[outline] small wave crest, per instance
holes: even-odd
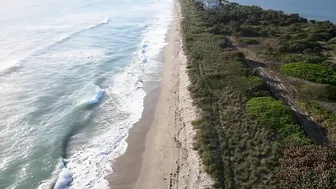
[[[89,26],[88,29],[96,28],[109,23],[110,21],[110,19],[109,18],[105,18],[103,21],[97,24]]]
[[[97,86],[95,95],[94,95],[92,99],[88,100],[88,104],[90,104],[90,105],[99,103],[102,98],[104,95],[105,91],[99,87]]]
[[[4,75],[10,74],[14,72],[15,72],[20,69],[22,65],[21,66],[20,62],[15,62],[13,65],[13,63],[8,65],[8,66],[1,69],[0,72],[0,77]]]
[[[62,43],[81,33],[87,31],[91,29],[94,29],[102,26],[109,23],[110,19],[109,18],[105,18],[105,19],[97,24],[95,24],[81,30],[76,31],[72,33],[61,38],[54,43],[55,44],[50,45],[50,46]]]

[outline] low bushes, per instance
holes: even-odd
[[[283,161],[281,163],[281,169],[277,172],[276,176],[281,182],[278,188],[293,189],[331,189],[335,188],[336,184],[336,153],[332,151],[326,147],[313,145],[309,145],[301,146],[294,145],[285,149],[283,153],[284,155]]]
[[[296,143],[305,144],[309,143],[310,141],[305,135],[302,129],[293,118],[290,110],[279,100],[275,100],[271,97],[257,97],[250,99],[247,103],[247,113],[251,116],[256,119],[262,124],[277,132],[281,139],[282,139],[286,142],[292,143],[292,142]]]
[[[328,41],[328,44],[336,44],[336,37],[333,38]]]
[[[245,55],[240,51],[225,51],[218,54],[219,59],[220,58],[232,60],[239,61],[244,61],[245,59]]]
[[[316,64],[318,64],[326,61],[327,59],[327,57],[325,55],[321,54],[297,54],[291,53],[293,54],[281,54],[280,57],[280,61],[283,63],[303,62],[311,63]]]
[[[261,43],[257,40],[252,38],[241,38],[240,40],[239,38],[239,43],[242,45],[257,45]]]
[[[314,121],[318,122],[324,128],[328,129],[329,132],[327,134],[330,141],[335,143],[336,141],[336,115],[334,114],[330,111],[318,105],[311,102],[306,101],[302,101],[301,104],[302,107],[313,117],[314,117]]]
[[[300,84],[298,90],[301,98],[309,100],[319,100],[336,102],[336,88],[335,86],[320,84]]]
[[[279,47],[279,51],[282,53],[307,53],[316,52],[320,52],[322,51],[322,47],[320,44],[320,43],[307,40],[296,40],[292,41],[283,41]]]
[[[328,44],[328,48],[334,52],[335,54],[336,50],[336,44]]]
[[[332,69],[326,66],[318,64],[311,64],[303,62],[300,62],[296,63],[292,63],[286,64],[281,66],[281,72],[287,75],[291,76],[296,77],[310,81],[323,84],[327,84],[336,85],[336,72]]]

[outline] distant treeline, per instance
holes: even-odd
[[[285,53],[301,53],[311,51],[316,52],[316,56],[326,62],[325,48],[330,48],[320,42],[321,38],[325,42],[330,41],[335,35],[335,26],[329,22],[323,22],[309,21],[296,14],[287,15],[280,11],[263,10],[255,6],[243,6],[233,3],[226,4],[222,10],[205,10],[202,5],[189,0],[180,0],[183,14],[182,29],[184,50],[188,58],[188,73],[191,83],[189,87],[193,100],[194,105],[201,111],[200,117],[192,122],[197,131],[194,148],[198,150],[206,170],[213,178],[215,182],[214,188],[231,189],[254,189],[323,188],[334,188],[336,184],[336,153],[325,147],[313,145],[311,141],[305,134],[302,128],[292,116],[291,112],[281,101],[272,98],[262,79],[246,64],[245,55],[236,48],[229,39],[229,36],[241,36],[241,43],[247,45],[259,45],[261,37],[280,38],[278,42],[266,49],[273,59],[280,59]],[[315,41],[307,40],[316,37],[320,39]],[[297,30],[295,34],[286,31]],[[296,58],[300,54],[293,54]],[[310,28],[304,27],[306,23]],[[301,37],[295,37],[291,35],[298,35]]]

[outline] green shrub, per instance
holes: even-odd
[[[306,39],[308,40],[316,42],[319,41],[326,41],[330,39],[331,37],[332,39],[332,35],[329,33],[325,32],[321,32],[319,33],[314,33],[310,34],[308,38]]]
[[[307,111],[311,117],[323,127],[327,129],[328,129],[328,137],[330,141],[335,142],[336,142],[336,115],[332,112],[314,103],[306,101],[302,101],[301,104],[305,111]]]
[[[316,64],[320,64],[325,62],[326,61],[328,57],[322,54],[306,54],[303,56],[303,60],[308,63]]]
[[[303,62],[311,63],[315,64],[319,64],[324,62],[326,61],[328,57],[322,54],[297,54],[292,53],[288,54],[281,54],[280,57],[280,61],[283,63]]]
[[[247,103],[247,113],[252,117],[258,120],[262,124],[274,130],[279,134],[280,138],[286,142],[290,142],[306,144],[310,142],[310,141],[305,135],[301,128],[293,118],[291,112],[282,102],[278,100],[274,100],[273,98],[269,97],[257,97],[250,99]]]
[[[328,44],[328,48],[333,51],[336,52],[336,44]]]
[[[319,42],[315,42],[308,40],[294,40],[289,41],[283,41],[279,47],[279,51],[282,53],[304,53],[321,52],[322,48],[322,47]]]
[[[311,64],[303,62],[299,62],[295,63],[291,63],[287,64],[281,66],[281,72],[287,75],[291,76],[296,77],[310,81],[323,84],[327,84],[336,85],[336,72],[332,69],[326,66],[318,64]]]
[[[336,87],[334,86],[329,85],[311,84],[304,84],[299,86],[299,93],[302,98],[312,100],[335,101],[334,102],[336,101]]]
[[[297,62],[302,61],[302,55],[298,54],[281,54],[280,59],[281,62],[284,63]]]
[[[252,38],[241,38],[240,40],[239,38],[239,43],[243,45],[257,45],[261,43],[257,40]]]
[[[333,38],[328,41],[328,44],[336,44],[336,37]]]
[[[245,56],[244,53],[243,53],[240,51],[226,51],[219,53],[218,56],[220,59],[231,60],[239,61],[243,61],[245,60]]]

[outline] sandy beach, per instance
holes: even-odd
[[[117,159],[113,164],[114,173],[109,178],[111,188],[116,189],[129,189],[133,188],[140,189],[174,189],[181,188],[186,189],[211,188],[213,182],[206,173],[202,171],[201,162],[197,153],[193,148],[193,139],[195,132],[190,122],[196,119],[197,115],[195,108],[193,107],[189,92],[187,89],[189,82],[186,67],[187,61],[182,49],[180,29],[181,14],[180,13],[180,5],[178,0],[174,0],[172,8],[173,10],[173,18],[166,39],[167,45],[164,49],[163,55],[164,61],[164,65],[161,84],[151,90],[147,95],[145,99],[145,107],[142,118],[131,130],[127,141],[128,148],[125,154]]]

